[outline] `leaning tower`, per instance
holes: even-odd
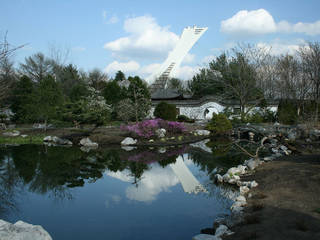
[[[206,27],[202,28],[200,27],[195,26],[189,27],[184,28],[182,34],[173,51],[171,51],[165,61],[158,70],[158,71],[153,74],[146,79],[150,82],[154,81],[153,82],[150,88],[150,92],[154,92],[158,89],[162,89],[166,88],[167,82],[169,78],[170,74],[171,74],[175,71],[189,51],[198,40],[204,33],[208,28]]]

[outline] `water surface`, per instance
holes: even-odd
[[[116,240],[153,239],[190,239],[204,228],[211,227],[215,218],[229,213],[231,202],[225,195],[231,189],[225,189],[215,185],[213,181],[213,174],[220,168],[231,166],[241,158],[228,156],[229,150],[217,148],[215,144],[211,145],[212,153],[190,146],[185,146],[163,149],[135,149],[129,152],[118,148],[107,148],[96,151],[83,152],[78,147],[51,147],[35,145],[9,146],[0,148],[0,219],[12,222],[19,220],[42,225],[54,239],[112,239]]]

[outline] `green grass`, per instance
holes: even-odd
[[[0,144],[42,144],[43,142],[44,135],[39,135],[35,136],[28,136],[24,138],[20,136],[14,137],[0,136]]]

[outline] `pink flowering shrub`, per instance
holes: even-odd
[[[147,138],[149,138],[153,136],[156,136],[156,130],[160,128],[162,128],[166,129],[168,135],[169,134],[179,134],[185,132],[185,128],[183,124],[183,123],[171,121],[168,121],[160,119],[154,119],[150,120],[146,120],[132,125],[124,126],[121,127],[122,130],[126,130],[140,137]]]

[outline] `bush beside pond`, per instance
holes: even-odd
[[[225,115],[221,113],[217,114],[214,113],[211,120],[207,126],[207,129],[213,133],[214,134],[218,135],[222,135],[226,134],[232,129],[232,125],[229,119]]]

